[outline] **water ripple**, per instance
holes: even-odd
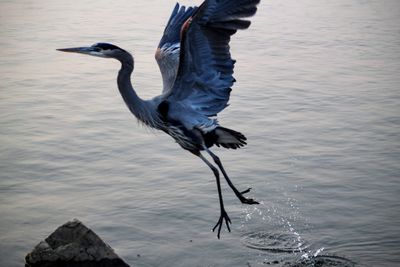
[[[301,252],[310,245],[303,241],[299,241],[298,235],[292,232],[288,233],[273,233],[260,231],[258,232],[250,233],[243,236],[242,243],[247,247],[254,249],[275,252],[284,252],[288,253]]]
[[[308,266],[317,267],[334,267],[332,266],[341,267],[352,267],[356,265],[356,263],[350,260],[343,257],[337,256],[322,255],[318,255],[318,256],[310,258],[311,259],[302,260],[301,262],[297,263],[286,263],[282,266],[291,267],[310,267]]]

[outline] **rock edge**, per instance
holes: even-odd
[[[59,267],[63,266],[76,267],[129,267],[114,251],[111,247],[101,240],[99,236],[77,219],[75,219],[66,223],[59,227],[43,241],[39,242],[31,252],[27,254],[25,258],[26,262],[25,267]]]

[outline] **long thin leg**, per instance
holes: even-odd
[[[224,208],[224,207],[221,188],[219,174],[218,169],[213,166],[200,152],[198,155],[208,166],[213,172],[216,178],[218,192],[220,205],[221,214],[219,219],[216,225],[214,226],[213,231],[213,233],[218,226],[218,232],[217,236],[219,240],[220,238],[220,233],[224,219],[229,232],[231,231],[230,228],[229,223],[230,225],[231,221]]]
[[[231,181],[224,169],[219,157],[212,152],[206,147],[204,147],[204,148],[208,154],[212,157],[215,163],[217,164],[228,184],[238,198],[242,203],[251,205],[254,204],[258,204],[260,203],[250,198],[246,198],[242,195],[249,192],[251,188],[248,188],[248,189],[241,192],[237,190],[237,189]]]

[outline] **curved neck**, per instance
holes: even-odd
[[[139,97],[133,88],[131,81],[131,75],[133,71],[134,67],[134,62],[133,57],[127,52],[117,58],[121,63],[121,68],[118,74],[117,82],[120,93],[127,106],[137,119],[146,124],[152,126],[152,118],[151,111],[148,106],[146,102]]]
[[[134,62],[132,57],[128,53],[129,57],[127,56],[118,60],[121,62],[121,68],[118,74],[117,80],[118,88],[124,100],[128,107],[129,108],[133,107],[137,107],[141,105],[143,101],[136,93],[132,86],[131,81],[131,75],[133,71],[134,67]],[[134,111],[132,109],[131,111],[136,115]]]

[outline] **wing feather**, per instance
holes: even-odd
[[[250,17],[256,13],[258,4],[261,0],[206,0],[186,21],[182,26],[181,33],[179,66],[176,79],[170,92],[165,97],[170,103],[178,102],[182,105],[195,111],[204,116],[214,116],[225,108],[228,104],[231,88],[235,80],[233,77],[234,61],[231,57],[229,44],[231,36],[236,33],[237,30],[246,29],[250,26],[250,21],[244,20],[242,18]]]
[[[167,92],[171,89],[173,84],[175,80],[178,69],[179,64],[180,44],[180,31],[183,24],[195,11],[197,7],[190,7],[180,6],[178,2],[174,8],[168,21],[162,37],[156,50],[155,57],[161,72],[163,81],[163,93]]]

